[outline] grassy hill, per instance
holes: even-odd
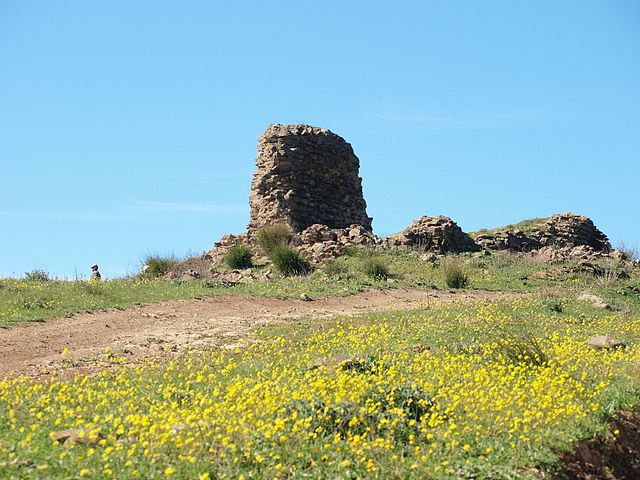
[[[140,302],[223,294],[246,294],[288,297],[350,294],[365,289],[415,288],[448,290],[447,274],[452,264],[468,277],[468,289],[520,292],[517,298],[500,302],[434,304],[421,309],[273,325],[260,329],[258,342],[244,349],[215,349],[184,354],[168,364],[148,364],[125,367],[67,381],[21,378],[0,380],[0,475],[4,478],[179,478],[183,479],[422,478],[526,479],[560,478],[564,465],[560,458],[580,441],[603,437],[612,442],[627,433],[609,426],[618,411],[634,411],[640,403],[640,274],[637,269],[605,276],[588,275],[577,265],[541,265],[522,255],[499,253],[484,257],[466,254],[427,262],[411,252],[353,252],[302,277],[276,278],[272,281],[232,285],[203,280],[124,279],[98,283],[14,280],[0,281],[1,320],[6,325],[99,308],[124,307]],[[598,349],[586,345],[588,338],[604,334],[623,341],[626,348]],[[365,265],[372,257],[385,266],[389,275],[371,278]],[[579,296],[586,289],[608,303],[606,310]],[[267,266],[251,270],[259,279]],[[56,434],[67,429],[71,440]]]

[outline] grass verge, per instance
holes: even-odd
[[[373,258],[393,274],[393,283],[376,281],[364,271],[363,264],[371,258],[371,251],[354,249],[350,254],[339,258],[303,277],[277,277],[268,283],[260,281],[267,266],[251,268],[255,282],[237,285],[203,279],[169,279],[133,277],[93,283],[82,281],[33,281],[26,279],[0,279],[0,326],[109,308],[126,308],[142,303],[225,294],[242,294],[288,298],[299,297],[303,292],[314,297],[323,296],[344,296],[372,288],[449,288],[443,276],[446,260],[423,261],[413,252],[376,252]],[[581,272],[578,265],[541,265],[517,254],[497,253],[487,257],[476,258],[465,253],[454,258],[464,269],[470,287],[480,290],[530,292],[538,291],[565,294],[589,289],[605,298],[617,310],[627,310],[640,304],[640,269],[636,269],[627,277],[616,276],[605,283],[598,277]],[[202,271],[213,267],[200,261],[192,267]],[[560,267],[564,268],[562,275],[544,275],[556,271]]]

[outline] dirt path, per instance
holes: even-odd
[[[77,373],[91,373],[117,364],[112,356],[123,358],[125,363],[131,364],[174,355],[189,348],[199,348],[214,345],[230,348],[245,345],[251,338],[253,329],[261,325],[289,321],[305,317],[319,318],[379,311],[425,307],[437,302],[471,302],[480,300],[495,301],[516,296],[512,293],[477,291],[460,293],[443,291],[399,290],[374,290],[347,297],[325,297],[310,301],[242,296],[219,296],[193,300],[166,301],[124,310],[110,310],[47,320],[43,323],[29,324],[0,330],[0,378],[12,374],[23,374],[31,376],[45,376],[54,373],[68,376]],[[107,347],[111,353],[104,353]]]

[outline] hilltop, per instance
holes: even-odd
[[[69,478],[290,479],[315,478],[386,479],[627,479],[640,477],[640,383],[640,265],[634,252],[617,251],[589,218],[569,212],[469,234],[444,215],[419,217],[402,231],[382,239],[373,232],[362,193],[358,159],[348,142],[330,131],[307,125],[275,125],[261,135],[250,201],[252,216],[246,232],[225,236],[203,255],[186,259],[149,257],[139,275],[110,281],[57,281],[42,271],[29,272],[24,279],[0,279],[0,409],[6,413],[0,423],[0,475],[4,478],[65,479]]]

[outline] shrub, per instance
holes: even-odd
[[[436,405],[433,401],[424,391],[420,386],[413,384],[406,384],[398,386],[381,386],[372,387],[365,393],[364,400],[365,405],[379,405],[382,411],[399,410],[404,411],[404,419],[413,420],[419,422],[423,416],[431,410]]]
[[[228,251],[224,258],[224,262],[229,268],[236,269],[244,269],[252,267],[252,253],[248,246],[243,244],[239,244],[231,247]]]
[[[326,263],[324,267],[324,272],[330,276],[334,276],[344,274],[348,272],[347,266],[341,263],[334,260]]]
[[[43,270],[35,269],[30,272],[25,272],[25,280],[29,281],[38,282],[46,282],[51,280],[48,273]]]
[[[504,361],[515,364],[523,364],[541,367],[546,365],[549,359],[537,338],[526,334],[522,334],[517,336],[513,335],[506,335],[498,341],[498,354]]]
[[[270,258],[276,270],[285,276],[300,275],[308,274],[311,270],[310,264],[300,256],[300,254],[296,251],[284,246],[276,246],[271,251]]]
[[[289,226],[285,225],[274,225],[272,226],[264,227],[257,233],[257,241],[260,246],[269,257],[271,257],[273,251],[279,247],[288,247],[293,239],[293,234]]]
[[[560,299],[554,298],[548,298],[543,301],[544,306],[550,311],[553,312],[558,313],[562,313],[564,309],[563,304],[563,303]]]
[[[606,261],[596,262],[595,265],[596,284],[601,287],[609,287],[616,283],[619,280],[624,280],[629,278],[629,274],[624,269],[622,265],[614,260],[604,260]]]
[[[638,248],[635,246],[629,245],[622,241],[617,244],[615,248],[621,252],[622,252],[624,260],[630,260],[632,261],[638,259]]]
[[[544,340],[537,337],[535,333],[529,331],[527,324],[513,317],[513,323],[503,325],[485,320],[480,322],[477,326],[478,335],[489,339],[491,343],[484,348],[485,352],[500,362],[518,365],[527,365],[537,367],[543,367],[548,364],[549,358],[543,347]]]
[[[145,271],[145,276],[152,278],[157,278],[163,276],[173,269],[178,264],[178,260],[173,256],[166,257],[156,256],[149,256],[144,260],[144,264],[148,267]]]
[[[464,267],[460,261],[449,258],[442,264],[442,270],[445,283],[447,287],[456,289],[468,286],[469,282],[469,278]]]
[[[388,268],[385,263],[381,260],[377,258],[369,258],[364,261],[363,266],[363,270],[366,275],[376,280],[386,280],[389,276],[389,272]]]
[[[360,256],[364,253],[366,253],[366,252],[363,248],[354,246],[350,246],[346,248],[345,248],[343,252],[342,251],[342,256],[349,257],[356,257]]]
[[[36,300],[24,300],[19,304],[21,308],[28,309],[38,309],[36,308],[45,309],[50,309],[54,307],[54,301],[50,300],[34,299]]]
[[[367,390],[359,402],[344,400],[328,404],[317,396],[310,399],[294,399],[282,406],[284,415],[307,419],[309,430],[321,436],[329,436],[337,433],[346,436],[368,432],[376,432],[380,434],[389,434],[390,428],[396,440],[405,441],[419,429],[422,417],[434,408],[435,404],[427,394],[418,385],[402,385],[398,386],[383,384]]]

